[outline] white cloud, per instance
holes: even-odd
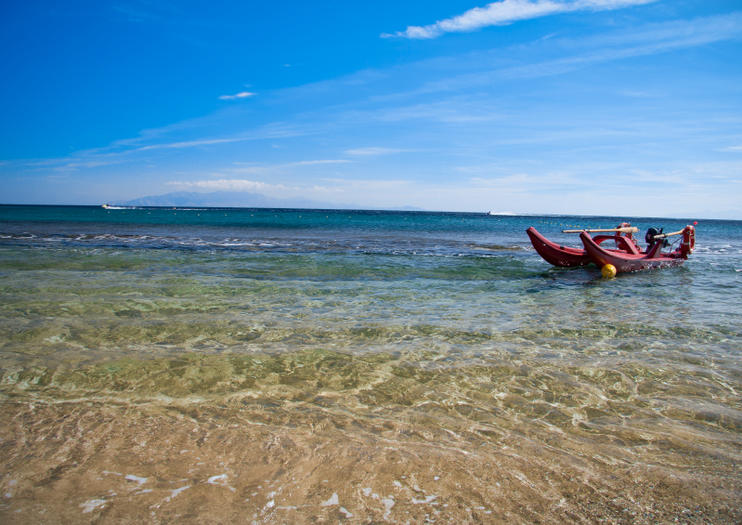
[[[319,160],[309,160],[293,162],[280,165],[282,167],[308,166],[316,165],[339,164],[344,164],[352,162],[346,159],[321,159]]]
[[[474,87],[489,86],[504,79],[536,78],[554,76],[589,67],[601,63],[641,56],[648,56],[720,42],[740,40],[742,36],[742,11],[727,14],[638,25],[578,38],[551,38],[546,44],[540,40],[527,45],[513,46],[496,50],[498,56],[507,55],[512,58],[507,62],[494,60],[492,51],[463,54],[456,57],[456,66],[452,67],[450,60],[423,61],[406,65],[407,70],[423,79],[433,78],[405,92],[400,92],[381,100],[394,101],[404,99],[417,100],[434,93],[443,92],[471,91]],[[451,111],[449,120],[444,106],[438,108],[441,121],[458,119],[484,120],[498,118],[497,111],[483,111],[475,105],[461,115]],[[386,110],[385,119],[402,120],[417,117],[417,113],[426,111],[422,105],[408,107],[398,111]],[[662,93],[648,93],[644,96],[662,97]],[[439,100],[433,104],[444,105],[445,101]],[[356,119],[369,118],[359,114]],[[442,74],[452,69],[454,74]],[[456,104],[460,110],[463,104]]]
[[[366,206],[388,207],[401,206],[408,203],[399,201],[399,196],[412,195],[418,184],[408,180],[396,179],[387,180],[377,179],[324,178],[311,182],[295,184],[268,183],[257,180],[238,178],[229,178],[215,174],[213,179],[171,181],[166,184],[182,189],[209,192],[219,191],[238,192],[251,192],[274,198],[299,198],[332,203],[345,207],[354,202],[364,202]]]
[[[381,190],[385,191],[389,189],[407,186],[413,187],[417,184],[414,180],[400,179],[360,179],[338,178],[323,178],[322,181],[330,184],[338,188],[359,188],[365,191]]]
[[[544,0],[504,0],[491,3],[484,7],[476,7],[467,11],[460,15],[445,19],[426,26],[408,26],[406,30],[393,33],[383,33],[381,37],[400,37],[414,39],[428,39],[435,38],[450,32],[467,32],[494,25],[506,25],[516,21],[536,18],[560,13],[589,10],[595,11],[616,9],[655,2],[656,0],[578,0],[566,1]]]
[[[229,168],[223,171],[231,173],[235,173],[259,175],[272,175],[293,168],[309,166],[317,166],[343,164],[351,163],[352,161],[344,159],[320,159],[316,160],[307,160],[275,164],[260,164],[236,162],[234,163],[236,167]]]
[[[278,185],[243,179],[216,179],[214,180],[186,181],[172,181],[167,184],[185,188],[194,188],[215,191],[253,191],[268,192],[288,189],[279,183]]]
[[[232,137],[234,138],[211,139],[205,139],[159,144],[154,144],[137,148],[133,151],[143,151],[159,149],[178,149],[187,148],[210,145],[237,142],[251,140],[250,138],[240,137]]]
[[[411,152],[415,150],[406,149],[402,149],[381,147],[365,147],[363,148],[358,148],[346,150],[345,152],[347,155],[358,156],[376,156],[392,154]]]
[[[293,192],[300,195],[302,191],[306,191],[306,187],[294,186],[289,186],[282,184],[269,184],[264,182],[240,178],[230,178],[230,175],[239,174],[247,174],[260,177],[275,176],[293,168],[297,168],[309,166],[318,166],[350,163],[351,161],[343,159],[319,159],[317,160],[307,160],[269,165],[252,165],[242,166],[240,162],[234,167],[228,168],[212,174],[212,179],[189,181],[171,181],[166,184],[183,188],[190,188],[213,191],[244,191],[259,192],[267,194],[273,194],[288,192]],[[314,186],[315,190],[319,187]]]
[[[233,100],[247,98],[251,97],[256,95],[256,93],[244,91],[231,95],[223,95],[219,96],[220,101],[221,100]]]

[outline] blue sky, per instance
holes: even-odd
[[[10,1],[0,6],[0,203],[99,204],[179,191],[257,193],[276,198],[311,200],[325,204],[371,208],[411,206],[431,210],[742,218],[742,5],[739,1],[659,0],[551,0],[359,2],[336,1],[265,3],[126,0],[87,2]]]

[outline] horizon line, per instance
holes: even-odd
[[[604,215],[585,213],[566,214],[562,213],[510,212],[447,210],[422,209],[414,207],[362,208],[342,207],[331,208],[323,207],[310,208],[302,207],[256,206],[214,206],[192,205],[133,205],[104,203],[108,206],[114,207],[114,211],[142,209],[181,210],[236,210],[245,209],[297,211],[337,211],[370,212],[392,212],[430,214],[454,214],[481,215],[500,218],[505,217],[572,217],[618,219],[647,219],[727,221],[736,222],[742,221],[742,218],[725,218],[678,216],[673,217],[634,215]],[[23,206],[32,207],[67,207],[104,208],[102,204],[65,204],[21,203],[0,203],[0,207],[19,207]]]

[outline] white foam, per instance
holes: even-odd
[[[386,510],[384,515],[384,519],[388,519],[389,515],[390,515],[391,511],[395,504],[393,497],[389,496],[389,497],[381,499],[381,501],[384,505]]]
[[[429,495],[422,499],[417,499],[413,497],[412,499],[412,503],[415,504],[428,504],[434,501],[437,497],[437,495]]]
[[[107,501],[103,499],[92,499],[80,504],[80,507],[83,507],[83,513],[89,513],[96,509],[105,505]]]
[[[228,476],[226,475],[228,474],[221,474],[219,475],[215,475],[208,478],[207,483],[216,485],[221,483],[218,482],[222,481],[226,481]]]
[[[343,507],[341,507],[340,506],[339,511],[343,514],[348,518],[354,517],[353,516],[353,514]]]
[[[187,486],[183,486],[176,489],[172,489],[169,497],[167,497],[165,501],[170,501],[182,492],[190,488],[191,486],[189,485],[185,485]]]
[[[210,484],[227,488],[235,493],[236,489],[227,484],[228,477],[226,473],[224,474],[216,475],[212,476],[207,479],[207,483]]]
[[[126,480],[135,482],[140,486],[147,482],[148,478],[144,477],[140,477],[135,475],[127,474],[125,477]]]
[[[331,497],[327,500],[321,503],[321,506],[326,507],[324,506],[329,506],[338,505],[339,501],[339,499],[337,493],[333,493]]]

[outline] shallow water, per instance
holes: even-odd
[[[328,520],[411,522],[646,522],[666,521],[731,523],[741,521],[742,383],[741,348],[742,222],[699,221],[696,253],[681,267],[601,279],[598,269],[553,269],[534,253],[523,230],[532,225],[560,243],[576,243],[561,228],[614,226],[624,219],[573,217],[489,217],[483,215],[290,210],[202,210],[0,207],[0,391],[5,417],[0,433],[3,464],[0,513],[8,521],[18,513],[44,523],[93,521],[305,522]],[[633,225],[677,230],[689,221],[636,218]]]

